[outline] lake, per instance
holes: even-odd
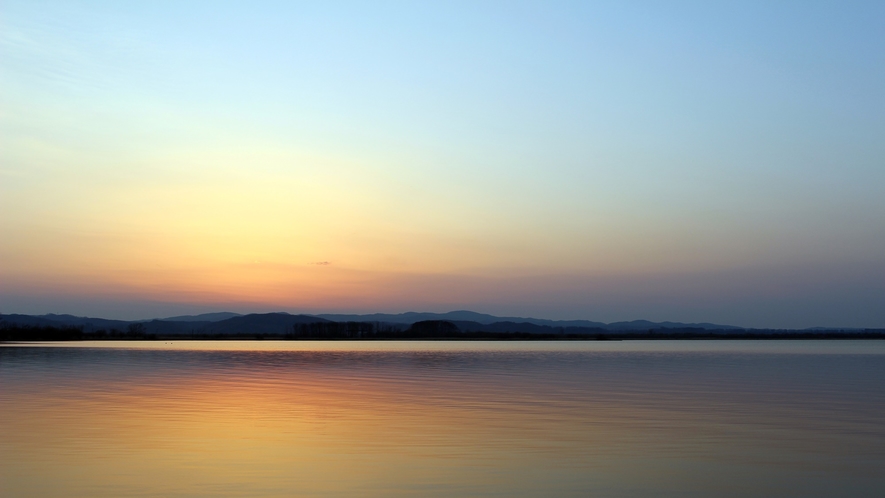
[[[388,496],[617,497],[769,496],[774,497],[885,496],[885,341],[823,341],[351,342],[273,341],[91,342],[0,345],[0,494],[4,497]]]

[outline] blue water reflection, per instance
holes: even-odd
[[[885,491],[885,351],[882,341],[649,341],[616,344],[580,343],[111,343],[46,346],[24,345],[0,347],[0,474],[3,496],[355,496],[882,496]]]

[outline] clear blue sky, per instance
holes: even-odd
[[[885,2],[574,2],[357,2],[53,2],[5,0],[0,7],[0,283],[0,312],[66,312],[131,318],[205,310],[384,311],[471,309],[487,312],[562,318],[704,321],[777,327],[885,325]]]

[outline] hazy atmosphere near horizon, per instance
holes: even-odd
[[[60,313],[133,319],[212,311],[381,312],[472,310],[500,315],[563,319],[711,322],[750,327],[885,327],[885,2],[262,2],[2,1],[0,21],[0,313]]]

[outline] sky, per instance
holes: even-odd
[[[706,321],[752,327],[885,327],[885,2],[273,2],[169,1],[135,2],[2,0],[0,18],[0,313],[59,313],[132,319],[211,311],[382,312],[471,310],[496,314],[558,319]]]

